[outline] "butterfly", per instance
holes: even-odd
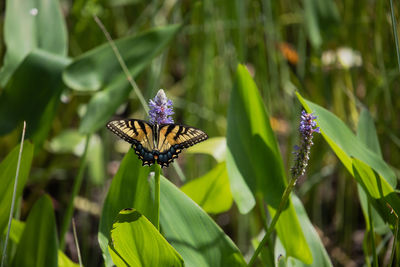
[[[187,148],[207,139],[208,135],[201,130],[193,127],[176,124],[152,124],[143,120],[133,119],[127,120],[115,120],[111,121],[107,124],[107,128],[124,140],[132,144],[132,148],[136,151],[135,152],[142,161],[142,166],[146,165],[150,166],[156,162],[163,167],[167,167],[181,152],[183,148]]]

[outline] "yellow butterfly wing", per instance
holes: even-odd
[[[135,152],[143,162],[143,165],[150,165],[154,163],[155,159],[153,153],[152,153],[155,148],[154,141],[153,126],[145,121],[133,119],[128,120],[117,120],[111,121],[107,124],[107,128],[111,130],[115,134],[124,140],[132,144],[133,149],[134,148]]]
[[[157,145],[156,149],[159,153],[157,160],[157,163],[164,167],[166,167],[176,158],[183,148],[187,148],[207,139],[208,135],[201,130],[193,127],[181,125],[173,124],[166,124],[164,125],[160,125],[158,130]]]

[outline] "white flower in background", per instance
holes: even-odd
[[[36,16],[38,13],[38,9],[36,8],[32,8],[29,12],[32,16]]]
[[[362,65],[362,60],[360,52],[347,47],[342,47],[337,50],[337,56],[339,64],[343,66],[345,68],[358,67]]]
[[[323,52],[321,59],[322,65],[325,67],[332,67],[348,69],[354,67],[360,67],[362,64],[362,59],[361,54],[360,52],[348,47],[341,47],[336,50],[328,50]]]

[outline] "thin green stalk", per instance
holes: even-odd
[[[155,176],[154,180],[155,184],[154,190],[155,196],[156,216],[156,221],[155,221],[157,229],[160,230],[159,224],[160,210],[160,178],[161,168],[159,164],[155,164]]]
[[[83,155],[82,155],[77,177],[74,181],[73,190],[67,208],[62,224],[60,232],[60,249],[64,251],[65,245],[65,235],[68,230],[70,226],[71,220],[73,214],[74,206],[74,202],[75,198],[80,190],[84,175],[83,175],[85,170],[87,159],[87,153],[91,136],[87,135],[86,137],[84,150]]]
[[[74,234],[75,243],[77,251],[79,264],[80,266],[81,267],[83,266],[82,262],[80,249],[77,235],[76,231],[76,227],[74,218],[72,218],[73,236]]]
[[[267,243],[271,234],[274,229],[277,222],[280,216],[280,215],[284,209],[291,193],[295,185],[298,178],[299,177],[292,177],[287,187],[286,187],[282,197],[278,208],[273,218],[267,231],[250,260],[248,266],[253,266],[258,255],[261,251],[263,246]]]
[[[392,27],[395,41],[397,57],[398,64],[399,70],[400,72],[400,55],[398,39],[396,21],[394,14],[393,6],[393,2],[394,1],[390,0],[391,13]]]
[[[388,266],[392,266],[393,260],[394,260],[394,256],[396,251],[398,235],[399,218],[397,214],[392,207],[388,204],[387,204],[391,210],[391,212],[395,215],[396,219],[396,223],[394,231],[394,237],[392,249],[391,254],[390,260]]]
[[[2,255],[1,266],[2,267],[4,266],[5,258],[6,258],[7,248],[10,231],[13,214],[14,211],[15,201],[17,190],[18,181],[21,159],[23,148],[24,139],[26,128],[26,121],[24,121],[23,129],[22,134],[21,140],[20,147],[17,164],[16,173],[14,184],[12,199],[8,223],[7,231]]]
[[[368,213],[370,229],[369,230],[371,241],[372,251],[373,261],[373,265],[374,267],[378,267],[378,259],[376,250],[375,241],[373,219],[371,212],[371,204],[368,200]]]
[[[99,18],[95,15],[94,14],[94,19],[97,24],[102,31],[109,43],[121,67],[126,76],[129,83],[130,83],[141,103],[146,112],[147,114],[149,110],[149,108],[139,88],[130,73],[128,68],[125,63],[120,53],[109,33]]]

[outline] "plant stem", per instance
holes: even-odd
[[[154,190],[155,196],[156,215],[156,219],[155,223],[158,230],[160,230],[159,224],[160,210],[160,178],[161,168],[159,164],[155,164],[155,180],[154,178],[155,186],[155,192]]]
[[[68,230],[70,226],[71,220],[73,214],[74,206],[74,200],[80,190],[83,179],[84,176],[83,176],[86,165],[87,157],[87,153],[91,136],[87,135],[86,137],[84,150],[83,155],[82,155],[80,164],[77,177],[74,182],[72,194],[69,201],[62,224],[60,232],[60,249],[64,251],[65,245],[65,235]]]
[[[260,253],[262,248],[268,241],[271,234],[274,229],[277,222],[280,216],[280,215],[284,209],[289,198],[290,194],[294,187],[298,178],[298,176],[294,177],[293,176],[289,182],[289,183],[284,192],[277,210],[273,218],[267,231],[250,260],[248,266],[252,266],[257,258],[258,254]]]
[[[387,204],[391,210],[391,212],[395,215],[396,219],[396,223],[394,231],[394,237],[392,249],[389,264],[388,266],[392,266],[393,260],[394,260],[394,256],[396,251],[398,235],[399,225],[399,218],[397,214],[392,207],[388,204]]]
[[[79,263],[79,266],[81,267],[83,266],[82,261],[80,249],[77,235],[76,230],[75,220],[72,217],[73,236],[74,234],[75,243],[77,251]]]
[[[374,267],[378,267],[378,261],[376,249],[375,243],[374,230],[373,220],[371,212],[371,204],[369,200],[368,202],[368,214],[370,227],[369,228],[371,229],[369,229],[371,241],[371,245],[373,260],[373,265]]]
[[[7,251],[7,248],[10,231],[12,220],[14,210],[16,194],[17,194],[17,189],[19,173],[20,166],[22,153],[23,149],[23,145],[26,128],[26,121],[24,121],[23,129],[22,134],[21,140],[20,147],[17,164],[16,173],[14,184],[12,199],[11,204],[10,213],[8,223],[7,232],[4,245],[1,263],[1,267],[5,266],[4,265],[5,260]]]

